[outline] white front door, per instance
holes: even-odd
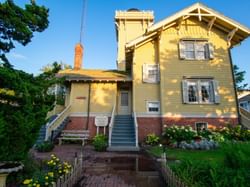
[[[130,108],[129,95],[129,91],[120,91],[120,99],[119,103],[120,101],[119,106],[120,104],[119,110],[119,114],[121,114],[126,115],[130,113]]]

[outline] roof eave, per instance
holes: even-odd
[[[239,31],[244,33],[243,39],[248,38],[246,37],[250,36],[250,29],[231,19],[227,17],[216,11],[215,11],[200,3],[197,3],[193,5],[184,9],[169,17],[149,27],[144,35],[139,37],[134,40],[131,41],[124,46],[128,49],[131,49],[132,47],[137,45],[137,44],[142,42],[146,40],[150,37],[156,34],[159,29],[163,29],[165,26],[173,23],[181,17],[186,16],[191,12],[197,10],[195,9],[199,9],[209,13],[211,16],[212,17],[216,17],[216,19],[220,19],[223,23],[224,22],[233,28],[237,28]]]

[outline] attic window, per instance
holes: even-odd
[[[179,49],[180,57],[181,59],[190,60],[206,60],[213,59],[214,57],[213,53],[214,51],[213,45],[205,40],[181,40],[179,43]]]

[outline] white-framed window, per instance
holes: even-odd
[[[246,110],[250,112],[250,101],[243,101],[239,103],[240,107],[241,107]]]
[[[181,59],[192,60],[206,60],[213,59],[214,57],[214,48],[212,44],[207,42],[208,41],[200,40],[181,40],[179,43],[179,54]]]
[[[207,122],[196,122],[195,125],[196,131],[199,132],[205,130],[207,130],[208,124]]]
[[[159,68],[159,64],[143,64],[143,82],[150,83],[158,83],[159,81],[159,76],[160,78],[159,73],[160,75]]]
[[[160,102],[158,101],[147,101],[146,105],[147,109],[147,112],[150,113],[159,113],[160,111]]]
[[[186,79],[182,81],[182,88],[183,98],[183,102],[189,104],[208,104],[219,103],[220,101],[220,97],[218,91],[218,81],[217,81],[210,79]]]

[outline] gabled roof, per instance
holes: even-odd
[[[64,77],[69,81],[82,81],[80,80],[87,81],[130,81],[131,79],[131,77],[129,75],[122,71],[112,70],[106,70],[88,69],[75,70],[73,69],[67,69],[65,70],[61,70],[57,75],[57,77]]]
[[[150,38],[154,35],[156,35],[159,30],[163,30],[175,25],[177,26],[184,20],[189,18],[190,17],[197,17],[199,21],[203,21],[207,23],[208,25],[208,32],[213,27],[215,27],[223,31],[228,34],[228,41],[231,47],[232,46],[238,44],[250,35],[250,29],[231,19],[212,9],[211,9],[204,5],[200,3],[196,3],[184,9],[169,17],[168,17],[161,21],[155,24],[148,28],[144,35],[141,36],[133,40],[126,44],[126,48],[130,48]]]

